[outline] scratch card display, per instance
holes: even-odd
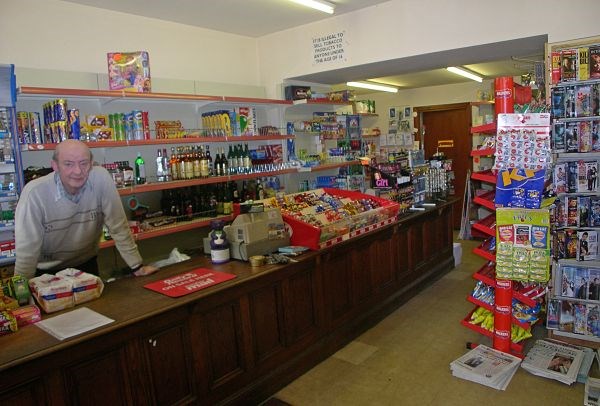
[[[552,161],[551,152],[550,119],[550,113],[533,113],[529,114],[498,114],[498,127],[496,137],[496,145],[494,169],[510,169],[517,168],[522,169],[539,170],[547,168]]]
[[[549,214],[548,210],[519,209],[499,208],[496,212],[496,238],[497,242],[496,259],[496,278],[533,282],[547,282],[549,278],[550,261]]]
[[[511,169],[509,170],[499,170],[497,176],[495,200],[496,207],[540,208],[540,206],[544,184],[545,170],[534,171],[527,169]]]

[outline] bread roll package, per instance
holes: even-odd
[[[62,277],[58,275],[44,274],[29,280],[29,286],[40,307],[47,313],[51,313],[74,306],[73,295],[73,283],[71,279]]]
[[[104,287],[102,280],[98,277],[92,274],[86,273],[74,268],[67,268],[56,273],[56,275],[72,281],[73,299],[75,305],[90,301],[100,297]]]

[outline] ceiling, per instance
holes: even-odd
[[[502,76],[518,76],[533,71],[533,61],[542,60],[546,35],[517,40],[403,58],[289,78],[291,80],[328,84],[335,89],[344,88],[346,81],[368,80],[398,86],[405,89],[465,82],[469,80],[445,71],[445,66],[463,66],[487,78]],[[215,30],[255,38],[287,29],[330,18],[329,14],[319,12],[286,0],[221,0],[208,2],[197,0],[63,0],[73,3]],[[335,6],[335,16],[383,3],[389,0],[327,0]]]

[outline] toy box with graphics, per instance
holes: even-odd
[[[144,93],[151,92],[151,81],[148,51],[137,51],[135,52],[112,52],[107,54],[109,86],[110,90],[121,90],[129,92],[133,92]]]

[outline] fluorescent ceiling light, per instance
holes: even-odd
[[[319,0],[291,0],[292,2],[306,6],[329,14],[334,14],[334,5],[325,1]]]
[[[388,86],[371,83],[359,82],[347,82],[346,85],[352,87],[356,87],[368,89],[373,90],[382,91],[386,92],[397,93],[399,90],[395,87]]]
[[[446,69],[451,72],[456,74],[470,79],[478,82],[482,82],[483,78],[473,73],[463,69],[456,67],[447,67]]]

